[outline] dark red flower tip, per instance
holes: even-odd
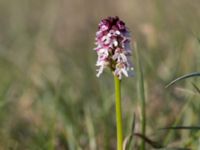
[[[101,21],[99,25],[99,29],[106,31],[108,31],[112,29],[114,30],[118,30],[122,32],[125,31],[126,31],[126,27],[124,22],[120,20],[118,16],[114,16],[116,17],[108,17],[102,20]]]

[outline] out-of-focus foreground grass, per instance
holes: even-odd
[[[147,106],[147,136],[157,141],[164,142],[168,131],[157,130],[159,128],[173,125],[175,121],[180,125],[200,125],[199,115],[200,111],[200,97],[190,83],[194,82],[198,87],[199,78],[184,81],[168,89],[164,88],[166,84],[179,75],[200,70],[200,45],[199,41],[200,35],[200,0],[169,0],[165,1],[157,0],[115,0],[103,0],[99,1],[87,0],[42,0],[0,0],[0,149],[5,150],[9,149],[18,150],[62,150],[115,149],[115,121],[113,77],[110,73],[104,73],[100,78],[96,78],[95,63],[97,54],[93,51],[95,34],[98,23],[103,17],[117,15],[125,21],[131,32],[133,41],[137,41],[144,72]],[[124,130],[126,136],[130,131],[133,112],[135,112],[137,117],[136,130],[140,133],[140,100],[137,95],[137,75],[133,78],[123,79],[123,85],[122,90]],[[175,131],[170,137],[166,144],[197,149],[199,145],[200,131]],[[135,52],[133,58],[135,64]]]

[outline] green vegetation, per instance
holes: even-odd
[[[135,113],[133,141],[129,145],[129,149],[140,150],[142,138],[145,142],[146,150],[153,149],[153,147],[176,147],[192,149],[200,149],[200,130],[194,127],[200,127],[200,95],[198,90],[200,86],[199,77],[194,77],[182,80],[167,88],[165,86],[178,77],[193,72],[200,72],[200,0],[184,0],[178,1],[172,0],[164,1],[160,0],[144,1],[137,0],[99,1],[88,0],[87,2],[78,0],[57,1],[53,0],[0,0],[0,150],[116,150],[115,100],[113,76],[106,72],[100,78],[96,78],[96,54],[93,50],[96,29],[100,19],[110,16],[120,16],[125,22],[131,32],[132,39],[137,42],[137,48],[140,62],[138,66],[136,51],[133,52],[133,59],[135,70],[135,78],[124,78],[121,85],[123,121],[123,137],[130,135],[133,127],[133,113]],[[142,115],[146,115],[145,126],[141,124]],[[145,112],[140,108],[145,99]],[[146,137],[142,136],[143,131]]]

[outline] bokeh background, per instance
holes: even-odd
[[[118,16],[125,21],[131,32],[132,41],[137,42],[138,49],[144,72],[145,90],[147,105],[147,136],[156,141],[165,142],[168,146],[172,145],[196,149],[200,148],[200,131],[172,131],[169,136],[169,131],[158,130],[160,128],[173,125],[176,121],[176,125],[183,125],[196,126],[200,124],[200,94],[193,88],[192,83],[200,86],[198,77],[180,82],[172,87],[165,89],[166,84],[180,75],[200,70],[200,0],[194,0],[114,0],[24,0],[0,0],[0,150],[8,150],[78,150],[114,150],[116,142],[115,123],[115,110],[113,76],[107,70],[100,78],[96,78],[96,54],[94,50],[94,39],[99,21],[108,16]],[[124,78],[122,82],[123,112],[124,129],[125,135],[129,135],[134,111],[136,115],[136,131],[140,132],[140,101],[137,90],[138,75],[132,78]],[[133,61],[136,65],[135,51],[133,52]],[[135,147],[141,140],[135,138]],[[134,72],[138,71],[137,64]]]

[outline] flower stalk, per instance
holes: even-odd
[[[115,98],[116,102],[115,100],[116,106],[116,117],[117,133],[117,150],[122,150],[123,148],[123,132],[122,117],[121,102],[121,80],[118,79],[118,77],[114,76],[115,86]]]
[[[103,72],[105,68],[109,68],[112,72],[114,76],[115,85],[116,113],[117,138],[117,150],[123,150],[123,133],[122,120],[121,99],[121,85],[120,85],[122,77],[129,77],[133,75],[133,67],[131,62],[131,58],[132,52],[130,46],[130,34],[127,27],[126,27],[124,22],[117,17],[109,17],[104,19],[99,23],[98,30],[96,33],[95,44],[96,44],[96,48],[94,49],[97,53],[98,58],[96,63],[97,69],[97,77],[99,77]]]

